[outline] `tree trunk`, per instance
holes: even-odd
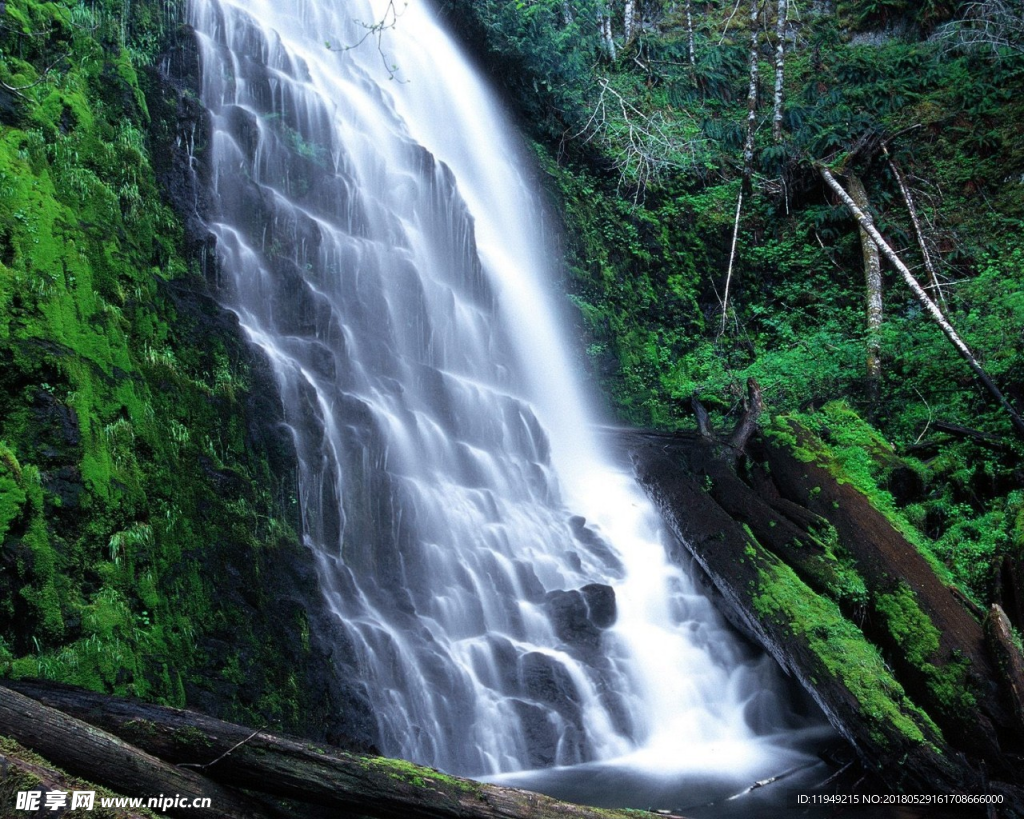
[[[902,173],[888,152],[887,147],[883,144],[882,148],[899,186],[910,215],[915,234],[929,278],[931,287],[936,293],[943,306],[947,307],[945,298],[938,279],[937,272],[932,261],[931,255],[928,251],[917,210],[914,204],[912,194],[906,183]]]
[[[208,819],[237,819],[244,816],[256,819],[272,815],[250,799],[190,771],[176,767],[131,746],[114,736],[0,685],[0,734],[7,735],[71,773],[110,788],[127,796],[154,797],[161,795],[180,795],[190,800],[206,798],[210,800],[210,808],[168,809],[171,815]]]
[[[1014,641],[1012,625],[1002,607],[997,604],[993,604],[985,622],[985,635],[990,652],[994,659],[1004,690],[1008,692],[1016,722],[1016,730],[1024,734],[1024,657]]]
[[[352,815],[377,819],[565,819],[629,819],[624,812],[600,810],[561,802],[534,793],[452,777],[399,760],[360,756],[326,746],[271,735],[193,712],[162,707],[55,685],[13,681],[4,683],[48,704],[34,706],[70,719],[59,711],[66,711],[165,760],[194,767],[204,777],[249,790],[335,809],[340,817]],[[63,765],[64,748],[50,746],[44,756]],[[9,697],[28,698],[0,686],[0,703]],[[78,739],[78,733],[61,737],[70,752]],[[0,735],[8,730],[4,714],[0,711]],[[133,752],[165,767],[171,767],[138,750]],[[198,779],[194,774],[180,767],[170,769]],[[152,794],[176,792],[166,785]],[[101,771],[90,777],[102,783]],[[97,728],[85,726],[85,730],[100,734]],[[262,817],[260,813],[236,815]],[[204,815],[193,810],[189,816]]]
[[[612,24],[610,10],[600,7],[598,13],[599,25],[601,32],[605,50],[609,60],[614,61],[616,58],[616,50],[612,30]]]
[[[724,334],[726,327],[729,295],[731,284],[732,273],[735,261],[739,227],[744,193],[742,187],[738,196],[738,198],[734,222],[734,228],[729,259],[722,303],[722,317],[720,331],[719,335]]]
[[[757,428],[757,424],[764,407],[761,388],[757,381],[751,376],[747,381],[747,397],[744,403],[744,409],[729,440],[729,446],[738,452],[744,450],[748,441]]]
[[[694,32],[692,12],[692,0],[686,0],[685,5],[685,9],[688,43],[688,54],[691,67],[695,67],[695,53]]]
[[[859,227],[866,289],[867,367],[868,390],[872,408],[876,405],[879,397],[881,370],[881,346],[880,333],[883,315],[882,285],[879,248],[865,229]],[[867,194],[863,184],[859,177],[851,172],[847,175],[850,197],[866,215],[869,211],[869,204]]]
[[[752,191],[751,182],[754,160],[754,141],[756,126],[756,114],[759,73],[758,44],[759,0],[751,0],[750,11],[750,33],[748,106],[746,134],[743,152],[743,191],[748,194]]]
[[[818,166],[819,171],[830,188],[843,200],[860,225],[871,237],[874,242],[901,274],[904,280],[932,318],[935,320],[954,347],[986,388],[1008,414],[1016,431],[1024,438],[1024,421],[987,374],[971,351],[959,336],[936,305],[929,297],[907,268],[873,225],[870,216],[863,211],[846,192],[828,169],[823,166]]]
[[[635,34],[636,22],[636,0],[625,0],[624,7],[624,41],[627,46],[631,42]]]
[[[0,800],[0,814],[4,808],[9,809],[15,804],[11,790],[61,791],[68,793],[75,791],[95,791],[97,786],[70,777],[63,773],[52,768],[25,760],[15,755],[18,751],[8,751],[0,749]],[[118,819],[152,819],[153,814],[148,811],[144,813],[132,808],[121,808],[117,814]],[[20,813],[22,819],[40,819],[44,817],[57,815],[45,809],[45,803],[41,802],[40,810]],[[17,778],[16,783],[10,783],[10,790],[4,788],[9,782],[9,778]],[[118,797],[113,792],[97,794],[97,798],[108,795]],[[22,782],[33,783],[27,787],[20,787]],[[12,801],[6,802],[9,797]]]
[[[563,21],[565,26],[570,25],[574,20],[568,0],[563,0],[562,5]]]
[[[965,786],[963,768],[937,730],[907,697],[876,656],[835,607],[807,588],[791,571],[706,493],[706,484],[715,480],[706,470],[715,446],[699,440],[695,445],[673,446],[671,435],[647,436],[635,432],[630,450],[639,481],[661,512],[668,527],[706,572],[723,598],[724,610],[741,629],[753,635],[780,664],[798,679],[840,733],[856,747],[868,770],[876,770],[893,786],[916,792],[955,792]],[[866,704],[868,692],[856,689],[868,674],[883,706]],[[873,664],[869,671],[850,650],[854,644],[864,646],[863,656]],[[784,596],[776,586],[785,587]]]
[[[776,28],[775,80],[773,120],[773,138],[776,143],[781,142],[782,136],[784,77],[785,38],[788,13],[788,0],[778,0]]]

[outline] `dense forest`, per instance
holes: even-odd
[[[806,498],[828,566],[797,573],[826,599],[805,612],[838,640],[873,617],[892,638],[880,656],[857,631],[844,645],[884,683],[902,651],[923,675],[925,746],[942,749],[940,734],[980,709],[959,662],[931,665],[940,637],[906,584],[877,590],[863,579],[826,507],[865,502],[981,624],[993,603],[1005,610],[1018,653],[1024,621],[1024,160],[1024,5],[1013,0],[710,0],[438,0],[439,11],[516,114],[562,257],[565,316],[572,320],[578,366],[604,400],[608,424],[668,434],[715,433],[757,413],[762,440],[738,469],[782,473],[793,458],[823,473]],[[372,740],[370,707],[331,646],[338,639],[303,538],[294,460],[268,363],[243,340],[236,319],[217,304],[218,272],[203,218],[208,126],[198,95],[198,61],[183,3],[170,0],[0,0],[0,677],[47,679],[327,740]],[[403,3],[391,2],[357,48],[377,49],[397,82],[415,82],[389,48],[389,33],[403,24]],[[774,618],[791,586],[788,575],[752,603]],[[915,709],[900,693],[867,718],[897,723]],[[732,478],[711,468],[700,477],[709,493]],[[765,542],[771,535],[751,523],[745,532]]]

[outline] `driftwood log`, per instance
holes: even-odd
[[[637,814],[587,807],[561,802],[535,793],[453,777],[402,761],[350,753],[335,748],[272,735],[189,711],[157,706],[43,682],[5,681],[0,687],[0,733],[22,734],[22,742],[62,767],[74,757],[76,769],[101,784],[110,779],[106,766],[88,768],[74,749],[80,738],[94,734],[111,738],[120,749],[130,749],[129,760],[122,760],[129,775],[115,786],[120,792],[145,795],[176,790],[151,778],[132,781],[131,772],[170,769],[189,779],[201,779],[225,792],[229,786],[311,805],[332,808],[334,815],[375,819],[629,819]],[[18,716],[26,701],[32,705],[30,721],[51,726],[44,732],[60,739],[39,749]],[[271,815],[267,806],[221,812],[217,816],[260,817]],[[228,798],[214,797],[213,805],[229,805]],[[188,816],[203,816],[202,812],[190,810]]]

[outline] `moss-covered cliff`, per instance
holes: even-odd
[[[274,721],[302,733],[365,732],[366,722],[342,696],[324,646],[331,635],[308,550],[299,541],[291,454],[267,366],[243,341],[236,321],[214,303],[204,275],[212,275],[196,208],[202,208],[189,160],[200,168],[204,121],[193,90],[196,68],[180,2],[92,3],[11,0],[0,20],[0,489],[0,674],[46,677],[177,705],[189,702],[232,717]]]

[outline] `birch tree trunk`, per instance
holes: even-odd
[[[692,11],[692,0],[686,0],[685,5],[685,10],[687,30],[688,40],[688,54],[691,67],[695,67],[695,54],[694,33]]]
[[[784,77],[785,38],[788,14],[788,0],[778,0],[776,28],[775,78],[773,122],[773,138],[776,143],[781,142],[782,136]]]
[[[625,0],[624,9],[624,42],[628,45],[632,40],[635,34],[636,22],[636,0]]]
[[[754,153],[754,139],[756,124],[757,93],[759,76],[758,43],[759,4],[758,0],[751,0],[750,11],[750,32],[748,106],[747,125],[743,153],[744,166],[743,173],[743,189],[746,194],[751,192],[751,179],[753,171]]]
[[[869,394],[873,405],[878,399],[881,374],[881,344],[880,333],[883,317],[882,285],[879,248],[870,235],[863,227],[859,227],[866,289],[867,356],[866,360]],[[860,210],[866,214],[870,211],[867,194],[861,179],[851,172],[847,177],[850,196]]]
[[[947,337],[981,382],[1009,416],[1016,431],[1024,438],[1024,421],[984,370],[972,352],[962,340],[937,306],[932,300],[874,226],[871,217],[860,208],[842,187],[831,172],[823,166],[818,166],[818,170],[827,184],[843,201],[857,220],[862,229],[866,232],[899,272],[921,304]]]
[[[568,0],[563,0],[562,5],[562,10],[564,25],[569,26],[573,21],[573,15]]]
[[[744,195],[742,188],[741,189],[738,198],[735,215],[734,224],[734,228],[729,259],[722,303],[722,314],[721,325],[719,335],[724,334],[726,329],[729,297],[733,267],[735,261],[739,227]]]
[[[616,51],[612,31],[610,10],[603,5],[598,8],[598,22],[607,56],[613,62],[616,58]]]

